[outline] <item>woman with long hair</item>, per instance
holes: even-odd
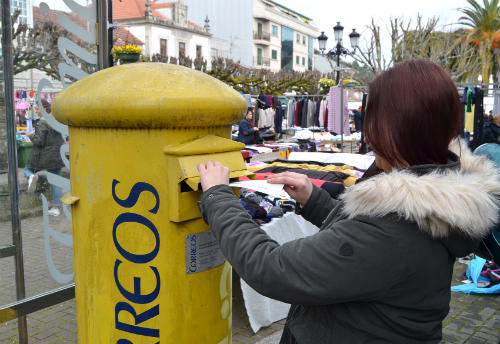
[[[203,191],[201,199],[202,215],[219,242],[220,248],[235,270],[248,284],[263,295],[292,304],[280,343],[318,344],[325,343],[439,343],[442,337],[442,322],[449,310],[451,280],[455,259],[473,251],[499,218],[500,180],[491,163],[482,157],[474,156],[458,138],[462,111],[456,85],[439,65],[423,60],[415,60],[398,64],[378,76],[370,83],[363,127],[365,139],[375,154],[377,165],[381,172],[346,189],[339,201],[332,199],[328,193],[312,184],[306,176],[289,172],[269,176],[268,182],[285,184],[285,189],[298,203],[298,213],[321,229],[317,234],[280,245],[269,237],[252,220],[228,186],[229,170],[217,162],[198,165]]]

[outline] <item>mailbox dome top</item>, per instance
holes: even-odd
[[[240,94],[224,83],[202,72],[176,65],[161,63],[132,63],[105,69],[90,75],[71,85],[56,96],[53,106],[53,114],[57,120],[70,126],[85,127],[138,128],[184,128],[221,126],[235,123],[242,119],[247,106],[246,102]]]

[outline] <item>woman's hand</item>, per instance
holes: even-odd
[[[198,170],[200,175],[202,190],[205,191],[216,185],[229,184],[229,176],[230,172],[228,168],[224,166],[218,161],[213,162],[207,160],[206,165],[202,163],[198,164]]]
[[[285,184],[284,189],[293,199],[303,206],[306,204],[312,194],[313,186],[308,177],[305,175],[293,172],[278,173],[280,174],[270,175],[267,179],[267,181],[272,184]]]

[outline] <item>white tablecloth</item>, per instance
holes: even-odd
[[[263,296],[255,291],[241,279],[241,287],[245,305],[251,326],[253,331],[257,332],[261,327],[268,326],[277,321],[286,318],[290,305]],[[312,235],[319,231],[318,227],[308,222],[302,217],[292,212],[286,214],[281,218],[275,219],[269,223],[262,226],[262,228],[269,236],[280,244],[300,238]]]

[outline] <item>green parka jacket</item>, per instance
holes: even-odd
[[[479,241],[499,219],[500,180],[492,164],[483,157],[473,156],[465,146],[455,142],[450,147],[453,152],[448,165],[430,166],[416,166],[377,175],[347,189],[338,201],[333,200],[325,191],[315,187],[309,200],[301,211],[304,218],[320,227],[320,232],[312,236],[279,245],[257,226],[239,203],[229,186],[223,185],[215,186],[203,193],[201,200],[202,215],[218,240],[221,250],[237,273],[258,292],[271,298],[293,304],[286,324],[299,344],[346,343],[439,343],[442,336],[442,322],[449,310],[451,277],[455,258],[465,255],[475,249]]]

